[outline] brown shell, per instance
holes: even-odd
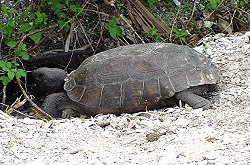
[[[122,109],[123,112],[132,112],[147,108],[155,108],[159,106],[162,100],[174,96],[176,92],[185,90],[193,86],[197,86],[207,84],[216,84],[219,79],[218,71],[208,58],[193,49],[183,46],[167,43],[154,43],[150,44],[142,44],[123,46],[100,53],[88,58],[74,71],[70,73],[66,80],[64,88],[67,92],[70,99],[82,105],[84,109],[88,109],[94,113],[118,113]]]

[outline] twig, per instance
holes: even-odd
[[[2,50],[1,52],[3,38],[3,33],[1,32],[0,47],[0,61],[2,58],[1,54]]]
[[[10,106],[6,105],[2,103],[2,106],[6,106],[7,108],[5,110],[6,115],[11,114],[14,110],[17,114],[18,113],[26,117],[32,118],[36,118],[33,116],[31,116],[23,113],[17,110],[15,110],[25,104],[26,101],[28,100],[24,99],[23,101],[20,101],[21,97],[20,97],[16,99],[14,103]]]
[[[2,103],[5,104],[6,98],[6,86],[4,86],[2,91],[3,91]],[[2,108],[3,110],[3,105]]]
[[[22,44],[24,40],[31,35],[35,34],[35,33],[48,30],[54,28],[58,26],[59,25],[55,24],[53,25],[43,29],[36,30],[24,35],[24,37],[23,35],[19,43],[20,44],[21,42]]]
[[[194,1],[194,4],[192,12],[190,17],[186,25],[187,27],[189,25],[193,17],[195,11],[196,5],[196,1]]]
[[[71,25],[70,33],[69,34],[67,38],[65,46],[65,50],[63,51],[68,52],[69,50],[70,38],[71,40],[73,33],[73,29],[75,24],[74,21]],[[75,51],[72,51],[71,56],[70,54],[70,58],[65,68],[65,70],[68,70],[68,68],[72,60],[73,52]],[[76,39],[73,47],[73,50],[75,49],[76,43]],[[68,48],[67,50],[66,47],[67,44],[69,45],[67,46]],[[67,42],[68,39],[68,43]]]
[[[99,13],[98,16],[99,20],[96,26],[100,25],[100,35],[96,44],[95,49],[93,54],[97,53],[96,52],[96,50],[97,50],[103,36],[103,31],[104,33],[103,27],[101,23],[101,18]]]
[[[45,36],[36,44],[32,47],[27,50],[32,51],[35,49],[48,37],[53,31],[54,30],[49,30],[51,31],[47,32]]]
[[[122,14],[119,15],[120,17],[128,26],[135,34],[141,41],[144,45],[145,43],[144,41],[140,36],[135,30],[124,17]]]
[[[159,31],[160,32],[167,35],[170,34],[171,28],[166,25],[163,23],[150,12],[148,10],[139,0],[135,0],[135,1],[130,0],[130,2],[134,3],[138,9],[143,15],[145,17],[151,22],[152,22],[152,24],[156,26],[156,27]]]
[[[34,119],[36,119],[36,117],[25,114],[15,109],[12,111],[16,111],[15,112],[24,116],[27,117]]]
[[[84,28],[81,23],[77,20],[78,23],[82,32],[87,40],[87,41],[89,44],[89,45],[94,52],[94,49],[90,40],[89,39],[88,35],[86,33]]]
[[[234,10],[232,17],[229,24],[226,29],[225,28],[223,32],[226,30],[232,25],[234,16],[235,16],[236,10]]]
[[[203,19],[203,22],[209,18],[216,10],[213,10],[208,16]],[[221,4],[218,4],[217,8],[218,7],[223,4],[223,2],[226,0],[223,0],[219,3]]]
[[[9,119],[12,117],[10,116],[4,112],[0,110],[0,119],[4,120]]]
[[[18,97],[14,102],[15,103],[13,103],[9,106],[7,107],[5,111],[7,114],[11,114],[12,112],[25,104],[27,100],[25,99],[21,101],[21,98],[22,96]]]
[[[109,15],[103,12],[96,11],[96,10],[87,9],[84,11],[88,12],[92,12],[103,15],[107,17],[109,16]]]
[[[178,7],[177,13],[175,18],[173,22],[170,34],[169,40],[172,42],[172,37],[174,25],[176,24],[176,21],[180,11],[180,7]]]
[[[73,20],[73,24],[72,22],[71,27],[68,35],[65,42],[64,51],[67,52],[69,51],[70,43],[72,37],[74,26],[75,25]]]
[[[20,79],[16,77],[17,82],[21,90],[24,95],[24,96],[26,99],[27,100],[28,100],[31,105],[39,111],[39,113],[43,114],[44,116],[48,117],[49,120],[52,120],[53,119],[52,116],[51,116],[44,111],[33,102],[29,97],[26,92],[23,88],[21,84],[21,80]]]

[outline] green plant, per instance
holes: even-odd
[[[250,4],[250,0],[239,0],[239,2],[237,4],[239,8],[243,8],[248,4]]]
[[[157,29],[154,25],[145,35],[145,37],[149,37],[149,38],[153,39],[154,42],[160,42],[161,41],[160,34],[159,34]]]
[[[14,77],[20,78],[21,77],[26,77],[26,73],[24,69],[20,69],[19,66],[19,64],[14,61],[8,62],[9,61],[0,60],[0,67],[3,71],[4,75],[0,76],[0,80],[2,81],[2,84],[6,86],[8,83],[14,79]]]
[[[83,13],[83,10],[79,4],[75,4],[71,1],[67,0],[39,0],[40,5],[36,5],[32,3],[28,6],[22,11],[18,11],[13,8],[9,8],[4,4],[0,3],[1,9],[0,14],[5,21],[0,23],[0,32],[3,36],[2,41],[4,44],[2,49],[6,50],[1,55],[5,58],[1,58],[0,63],[0,79],[3,85],[6,85],[10,82],[15,78],[26,77],[25,70],[20,66],[19,62],[22,60],[28,60],[29,58],[28,45],[33,44],[38,44],[42,38],[45,30],[50,24],[58,25],[60,29],[62,28],[67,31],[70,29],[70,26],[74,19],[74,18]]]
[[[122,29],[117,25],[119,22],[118,18],[113,18],[109,20],[109,23],[108,30],[111,37],[116,40],[123,35]]]
[[[151,5],[155,4],[157,1],[158,0],[147,0],[148,4]]]
[[[238,20],[238,25],[241,27],[246,27],[248,24],[247,18],[243,17],[245,16],[241,14],[239,14],[236,19]]]
[[[124,4],[122,3],[117,2],[116,6],[119,10],[120,9],[124,8]]]
[[[236,18],[238,22],[238,25],[241,27],[247,27],[249,25],[248,22],[248,21],[244,14],[243,13],[245,12],[240,11],[237,15],[236,13]],[[245,11],[244,10],[247,6],[248,5],[250,4],[250,0],[239,0],[238,4],[237,2],[237,7],[241,8],[241,10]]]
[[[55,21],[58,25],[60,29],[65,29],[63,30],[68,31],[70,28],[71,23],[72,23],[74,18],[84,13],[84,9],[78,4],[73,3],[72,1],[66,0],[40,0],[41,2],[42,10],[46,12],[46,13],[50,13],[50,11],[53,11],[53,14],[50,16],[53,17],[54,15],[54,19]],[[53,21],[53,18],[52,19]]]
[[[207,4],[207,8],[212,10],[216,10],[218,7],[220,3],[220,0],[209,0]]]
[[[187,44],[187,37],[191,35],[184,29],[179,29],[175,27],[173,29],[173,34],[176,41],[181,43],[182,44]]]
[[[26,73],[25,73],[24,69],[20,68],[20,66],[17,62],[17,58],[21,58],[23,60],[28,60],[29,56],[27,51],[26,44],[24,44],[22,39],[21,40],[15,39],[19,36],[21,39],[23,35],[23,39],[26,33],[32,30],[32,26],[26,22],[25,22],[27,19],[24,20],[23,17],[24,14],[17,16],[14,15],[18,12],[14,9],[7,9],[6,5],[2,4],[1,7],[1,14],[7,18],[7,22],[6,24],[0,23],[0,30],[3,34],[3,41],[6,45],[6,47],[8,47],[10,53],[13,55],[13,59],[9,60],[10,61],[0,59],[0,64],[1,74],[0,79],[3,85],[5,85],[5,86],[16,77],[18,78],[22,77],[26,77]],[[31,40],[38,40],[36,36],[34,36],[36,35],[32,36]]]

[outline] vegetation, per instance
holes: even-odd
[[[191,40],[198,35],[205,36],[206,34],[225,33],[240,31],[244,31],[249,29],[250,13],[250,0],[239,0],[234,2],[227,0],[210,0],[206,1],[204,0],[200,0],[198,4],[193,1],[186,0],[180,1],[160,1],[148,0],[150,11],[156,15],[160,20],[172,28],[172,31],[170,40],[177,43],[182,44],[190,44]],[[211,26],[204,26],[206,21],[211,23]]]
[[[5,4],[1,4],[1,8],[0,15],[3,15],[3,21],[0,25],[0,30],[3,34],[3,46],[9,51],[4,51],[9,54],[5,54],[1,55],[6,59],[0,59],[0,79],[5,86],[15,78],[26,77],[26,73],[24,69],[19,64],[21,60],[29,60],[29,54],[27,44],[38,44],[43,37],[43,32],[49,28],[57,26],[59,30],[64,29],[65,31],[69,31],[71,23],[72,23],[74,18],[83,13],[83,9],[79,6],[81,5],[72,4],[67,0],[59,0],[55,1],[51,0],[41,0],[38,5],[31,3],[26,9],[22,11],[18,11],[13,8],[8,8]],[[53,11],[52,13],[49,11]]]
[[[154,42],[160,42],[161,40],[160,35],[156,27],[154,25],[146,34],[145,32],[145,37],[151,38]]]
[[[109,28],[108,26],[109,33],[112,38],[116,40],[117,39],[120,37],[122,37],[123,31],[122,33],[122,29],[118,26],[119,20],[118,18],[113,18],[109,20]]]

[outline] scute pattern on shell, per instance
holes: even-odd
[[[113,107],[114,109],[123,107],[125,108],[145,108],[148,106],[156,106],[163,99],[171,97],[177,92],[190,88],[192,86],[196,86],[208,84],[216,84],[219,79],[218,71],[208,58],[192,49],[188,47],[167,43],[153,43],[151,44],[144,44],[128,45],[105,51],[88,58],[74,71],[67,77],[64,88],[67,92],[69,98],[88,108],[98,108]]]

